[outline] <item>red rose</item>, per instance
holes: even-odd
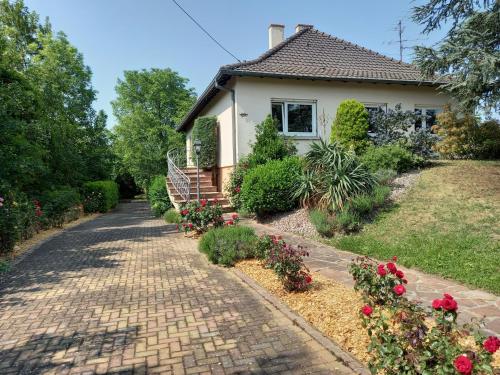
[[[217,204],[218,203],[218,199],[216,198],[213,199],[213,204]]]
[[[390,262],[388,264],[387,262],[387,267],[390,272],[390,273],[395,274],[397,271],[397,269],[394,263]]]
[[[441,309],[442,305],[442,301],[440,299],[436,299],[432,301],[432,305],[433,309]]]
[[[181,215],[184,216],[188,214],[190,212],[186,209],[185,209],[181,211]]]
[[[229,220],[228,222],[227,220],[227,225],[232,225],[235,223],[231,220]]]
[[[233,214],[232,217],[233,220],[237,220],[238,218],[238,214]]]
[[[361,310],[364,315],[369,317],[369,315],[370,317],[373,311],[373,308],[369,305],[364,305],[366,306],[363,306]]]
[[[394,293],[398,295],[399,296],[405,293],[406,291],[405,287],[401,284],[397,285],[393,288]]]
[[[400,270],[397,270],[396,272],[396,276],[401,279],[405,278],[404,277],[404,273]]]
[[[457,371],[458,372],[462,374],[471,374],[473,368],[473,364],[472,363],[466,355],[459,355],[454,361],[454,366]]]
[[[392,258],[393,262],[397,262],[398,258],[397,256],[393,256]]]
[[[377,273],[381,276],[385,276],[387,273],[384,267],[385,266],[381,264],[381,265],[378,266]]]
[[[235,189],[236,194],[237,193],[240,193],[241,189],[238,185]]]
[[[309,274],[307,277],[306,275],[305,281],[308,285],[309,284],[312,282],[312,278]]]
[[[193,224],[191,223],[188,224],[189,229],[192,229],[193,228]]]
[[[207,201],[206,199],[202,199],[201,201],[200,199],[200,203],[202,207],[205,207],[207,205]]]
[[[483,343],[483,347],[484,349],[492,354],[494,354],[500,347],[500,339],[494,336],[489,336]]]
[[[402,281],[405,285],[406,284],[408,283],[407,279],[402,279]]]
[[[454,299],[444,298],[441,302],[442,308],[448,311],[456,311],[458,307],[457,303]]]
[[[449,299],[453,300],[454,298],[449,294],[445,293],[444,295],[444,299]]]

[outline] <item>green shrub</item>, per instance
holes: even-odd
[[[256,126],[256,141],[252,146],[252,151],[248,156],[248,160],[250,167],[254,167],[258,165],[264,164],[272,160],[281,160],[287,157],[295,155],[296,151],[297,151],[295,145],[288,139],[278,132],[277,121],[268,115],[264,121]]]
[[[358,153],[363,151],[369,145],[368,136],[368,132],[369,124],[368,119],[369,115],[363,104],[353,99],[347,99],[340,103],[339,107],[337,108],[336,117],[332,125],[331,134],[331,142],[337,142],[347,149],[352,149]]]
[[[182,220],[182,218],[180,214],[176,209],[172,208],[171,208],[164,213],[164,220],[168,223],[176,224],[180,224]]]
[[[205,116],[203,117],[199,117],[195,120],[191,137],[193,144],[197,139],[201,141],[201,151],[199,157],[199,164],[200,168],[210,168],[216,165],[217,137],[216,133],[217,119],[215,116]],[[194,164],[196,162],[196,153],[193,145],[191,152],[191,158]]]
[[[382,146],[370,146],[360,158],[360,159],[371,171],[375,172],[381,169],[391,169],[400,173],[408,171],[416,167],[423,165],[423,159],[414,155],[406,149],[397,145],[386,145]]]
[[[310,221],[315,227],[318,233],[323,236],[328,237],[332,236],[333,232],[333,223],[331,218],[329,214],[323,211],[316,209],[314,209],[309,212]]]
[[[397,172],[392,169],[378,169],[374,174],[374,176],[377,182],[382,185],[386,185],[397,176]]]
[[[250,168],[250,164],[247,157],[243,157],[245,158],[240,159],[234,169],[231,173],[228,181],[225,187],[227,193],[232,207],[237,210],[242,209],[241,192],[241,187],[243,183],[244,178],[246,174]]]
[[[210,230],[203,235],[199,243],[199,250],[207,255],[208,259],[215,264],[220,264],[226,266],[233,266],[239,260],[254,256],[254,249],[258,239],[253,229],[249,227],[241,226],[225,226],[227,227],[215,228]]]
[[[245,177],[241,190],[241,198],[245,209],[255,213],[259,216],[290,210],[296,206],[297,199],[293,198],[293,189],[297,185],[297,181],[302,169],[301,163],[299,157],[290,157],[282,160],[274,160],[250,170]]]
[[[358,230],[361,224],[361,220],[358,213],[351,211],[347,206],[347,208],[337,213],[334,218],[334,222],[337,229],[342,230],[348,233],[354,231]]]
[[[365,166],[361,164],[355,156],[350,152],[346,151],[336,143],[327,144],[323,141],[311,145],[310,149],[305,158],[306,164],[304,171],[299,177],[298,182],[294,190],[294,196],[300,198],[302,205],[309,207],[317,207],[326,211],[334,212],[342,208],[345,202],[352,197],[359,194],[371,191],[375,183],[375,179]]]
[[[168,209],[172,207],[168,194],[166,184],[166,180],[165,176],[155,176],[152,180],[150,185],[148,188],[147,197],[154,215],[158,217],[162,216]]]
[[[372,197],[374,205],[377,207],[381,207],[385,202],[389,196],[391,192],[391,191],[390,187],[382,185],[377,185],[374,189],[372,193]]]
[[[84,211],[88,213],[95,212],[106,212],[115,207],[118,203],[119,196],[118,185],[113,181],[105,181],[94,181],[85,183],[83,187],[83,201]]]
[[[80,196],[76,190],[69,188],[64,188],[45,192],[41,195],[40,200],[46,222],[46,226],[52,226],[61,227],[73,210],[74,215],[70,219],[74,219],[78,217],[78,208],[76,207],[80,202]]]
[[[142,192],[141,188],[137,185],[133,177],[130,173],[127,172],[119,174],[115,179],[115,182],[119,185],[119,193],[120,199],[133,199],[137,195],[141,194]]]
[[[373,200],[371,195],[365,194],[361,194],[351,199],[349,206],[352,211],[357,213],[361,216],[364,216],[370,213],[374,208],[374,200]]]

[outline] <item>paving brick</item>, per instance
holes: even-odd
[[[0,288],[0,365],[2,374],[38,373],[77,374],[123,373],[198,374],[267,373],[286,371],[297,373],[343,373],[348,370],[329,352],[322,352],[320,359],[315,353],[318,349],[309,336],[229,272],[208,263],[203,255],[198,252],[196,241],[186,238],[162,220],[152,217],[146,203],[135,202],[120,205],[115,211],[67,230],[43,244],[7,274]]]

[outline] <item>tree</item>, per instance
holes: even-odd
[[[368,145],[368,130],[369,126],[368,119],[368,113],[363,104],[354,99],[347,99],[340,103],[339,107],[337,108],[336,117],[332,125],[331,137],[331,142],[337,142],[342,146],[348,149],[352,149],[358,153],[365,149]]]
[[[425,26],[423,32],[429,33],[439,28],[446,22],[451,22],[451,27],[446,36],[436,48],[419,46],[415,48],[416,57],[415,62],[426,77],[435,77],[436,72],[444,76],[440,81],[440,88],[446,91],[456,98],[465,111],[472,112],[478,108],[482,109],[487,113],[500,108],[500,2],[493,0],[429,0],[425,5],[414,7],[413,12],[413,20]]]
[[[125,71],[123,80],[119,79],[116,88],[117,98],[112,104],[114,113],[118,121],[114,129],[115,152],[124,168],[131,174],[140,186],[145,187],[149,185],[151,178],[158,175],[166,174],[167,170],[166,155],[169,150],[175,148],[185,149],[184,136],[174,130],[176,126],[194,103],[196,96],[193,89],[187,87],[188,80],[170,69],[152,69],[139,71]]]

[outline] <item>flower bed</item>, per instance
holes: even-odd
[[[312,274],[313,282],[304,292],[287,292],[277,275],[270,269],[266,269],[263,262],[256,260],[245,260],[237,263],[236,267],[253,279],[260,285],[279,298],[321,332],[336,342],[345,350],[357,358],[364,364],[368,366],[376,353],[369,354],[368,350],[375,333],[370,338],[367,328],[374,324],[378,324],[380,315],[384,315],[391,333],[401,336],[398,331],[401,325],[401,320],[396,324],[389,321],[396,317],[392,308],[400,305],[400,299],[404,300],[404,274],[397,275],[397,267],[391,262],[383,267],[375,267],[370,272],[363,275],[368,285],[374,284],[367,279],[371,277],[383,278],[381,287],[385,290],[381,293],[374,293],[372,301],[379,301],[369,304],[363,295],[341,284],[326,278],[316,273]],[[450,374],[463,373],[458,370],[467,371],[469,365],[474,366],[474,361],[479,361],[479,356],[483,356],[483,364],[489,353],[497,343],[493,337],[482,341],[479,346],[473,336],[462,335],[452,344],[464,348],[464,353],[455,356],[454,352],[448,368]],[[432,332],[435,337],[441,344],[443,338],[435,327],[442,323],[440,316],[446,316],[451,312],[455,313],[455,303],[448,297],[444,296],[442,300],[432,302],[435,309],[435,320],[428,318],[424,320],[426,327],[426,332]],[[500,367],[500,351],[493,354],[491,365],[496,369]],[[487,369],[481,370],[476,362],[472,373],[489,373]],[[468,356],[473,357],[471,361]],[[385,307],[381,307],[381,302]]]

